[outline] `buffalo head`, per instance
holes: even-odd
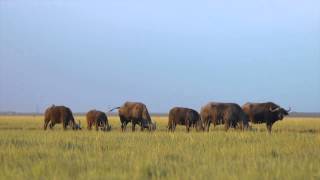
[[[70,124],[73,130],[81,130],[82,128],[81,127],[81,123],[80,120],[78,124],[74,122],[70,122],[72,123]]]
[[[278,119],[281,120],[285,117],[284,116],[290,115],[289,114],[289,113],[291,110],[291,108],[290,108],[287,110],[283,108],[279,107],[274,107],[276,108],[272,108],[268,109],[271,110],[269,111],[277,115]]]
[[[205,130],[205,126],[202,120],[201,119],[199,120],[195,123],[196,130],[199,131],[204,131]]]
[[[151,122],[149,125],[150,132],[151,131],[155,131],[156,129],[156,122]]]
[[[111,125],[108,125],[106,130],[109,131],[111,131]]]
[[[103,131],[110,131],[111,129],[111,125],[100,122],[99,125],[99,126],[102,132]]]
[[[99,128],[103,131],[111,131],[111,125],[104,125],[106,126],[102,126]]]
[[[142,124],[142,128],[146,128],[147,129],[150,131],[155,131],[156,129],[156,122],[146,122]]]

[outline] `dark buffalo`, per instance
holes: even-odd
[[[191,126],[192,127],[196,127],[197,129],[198,130],[203,129],[203,128],[200,116],[198,112],[192,109],[179,107],[175,107],[171,109],[169,113],[168,130],[171,131],[175,131],[176,126],[177,124],[181,125],[185,125],[186,127],[187,132],[189,132]]]
[[[93,125],[98,132],[99,128],[99,127],[104,131],[110,131],[111,129],[111,127],[108,122],[108,119],[105,113],[101,111],[94,110],[90,110],[86,115],[87,122],[87,126],[88,130],[91,130]]]
[[[247,128],[248,128],[248,119],[246,115],[238,104],[232,103],[217,103],[211,102],[201,108],[201,119],[207,131],[209,131],[210,125],[212,122],[215,128],[216,125],[224,124],[226,132],[230,127],[232,127],[236,128],[236,127],[240,126],[240,129]]]
[[[130,122],[132,123],[132,131],[135,131],[135,127],[137,124],[140,125],[142,132],[146,127],[149,131],[157,129],[156,128],[156,124],[154,123],[152,123],[151,118],[148,112],[146,105],[142,104],[144,103],[134,102],[125,102],[123,106],[115,108],[109,111],[111,111],[115,109],[120,109],[118,110],[121,123],[121,127],[122,131],[125,131],[126,129],[127,124]]]
[[[254,124],[265,123],[266,123],[267,129],[269,133],[271,133],[272,127],[272,126],[276,121],[281,120],[287,115],[289,114],[290,110],[286,110],[278,105],[272,102],[267,102],[265,103],[247,103],[242,106],[243,111],[246,113],[248,117],[250,122]]]
[[[82,129],[80,128],[80,124],[76,124],[71,110],[67,107],[63,106],[58,106],[52,105],[51,107],[47,108],[45,112],[44,125],[44,130],[46,130],[48,125],[51,130],[53,128],[55,124],[59,124],[62,123],[63,125],[63,129],[66,130],[67,128],[67,126],[69,126],[74,130]]]

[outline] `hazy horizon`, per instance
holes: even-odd
[[[247,102],[259,102],[272,101],[286,108],[290,107],[297,112],[320,112],[320,1],[313,0],[299,1],[261,1],[245,0],[240,2],[234,1],[149,1],[140,0],[108,1],[41,0],[28,1],[16,0],[12,1],[0,0],[0,111],[41,112],[51,104],[68,106],[75,112],[85,112],[91,109],[99,109],[104,110],[121,105],[126,101],[143,101],[148,107],[150,112],[167,113],[172,106],[190,107],[198,110],[209,101],[234,102],[241,105]]]

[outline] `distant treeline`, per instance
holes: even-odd
[[[289,117],[320,117],[320,112],[291,112]],[[0,115],[33,115],[43,115],[43,113],[32,113],[16,112],[11,111],[7,112],[0,112]],[[151,113],[151,116],[168,116],[168,114],[166,113]],[[79,116],[87,114],[82,112],[78,112],[73,114],[76,116]],[[108,113],[109,116],[116,116],[119,114],[115,113]]]

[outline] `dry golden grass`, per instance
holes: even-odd
[[[57,125],[53,131],[42,131],[43,120],[42,116],[0,116],[0,179],[320,179],[320,118],[288,118],[275,124],[271,135],[267,133],[264,125],[253,125],[254,130],[243,132],[235,130],[224,132],[223,127],[213,128],[209,133],[197,132],[186,133],[184,127],[179,127],[175,133],[166,132],[167,117],[152,117],[158,124],[157,132],[130,132],[130,127],[126,133],[120,132],[120,123],[117,117],[109,117],[112,127],[112,132],[103,132],[89,131],[85,128],[81,131],[63,131],[61,125]],[[84,116],[75,118],[81,121],[82,126],[86,127]]]

